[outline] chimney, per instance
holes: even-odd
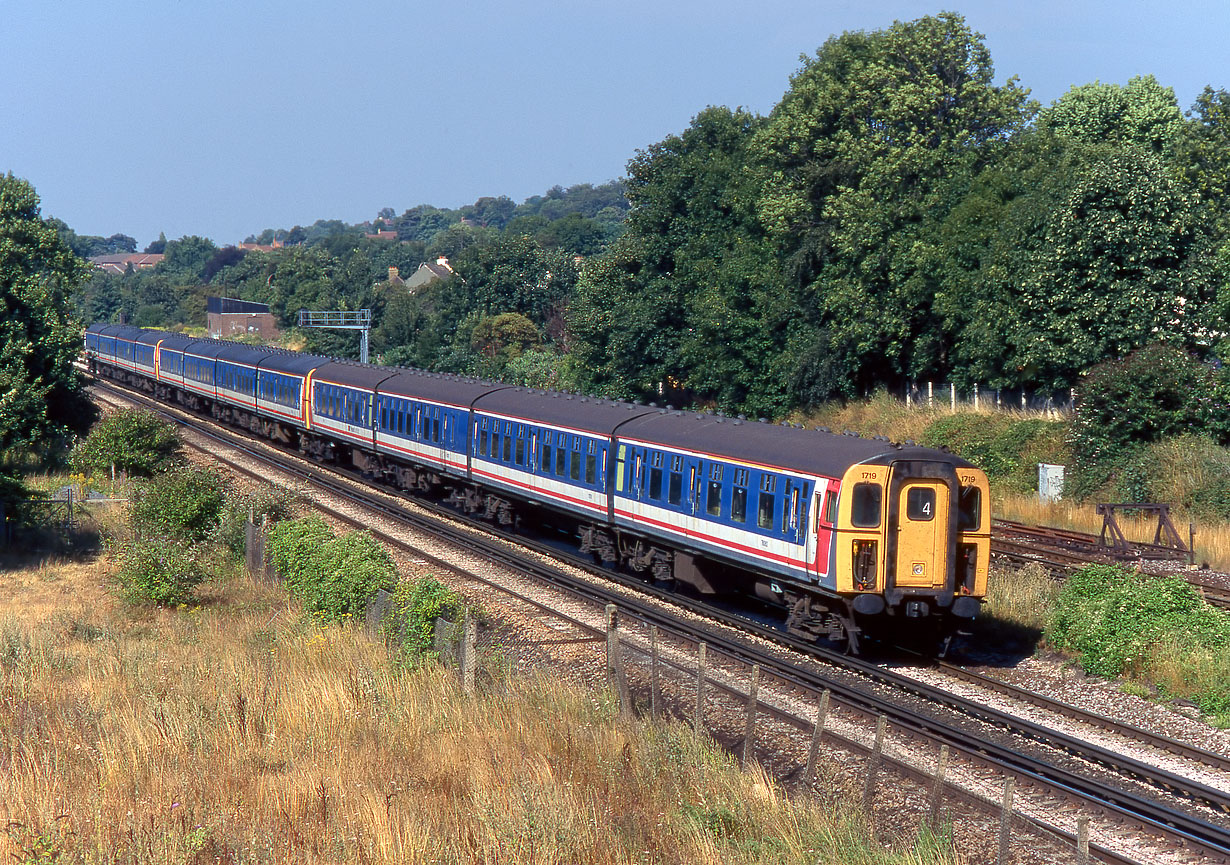
[[[399,281],[399,268],[396,266],[388,266],[388,282],[395,282]]]
[[[452,269],[449,263],[448,258],[444,256],[440,256],[437,260],[437,265],[445,268],[452,272]]]

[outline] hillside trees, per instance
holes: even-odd
[[[75,256],[52,223],[40,217],[40,201],[32,185],[10,174],[0,175],[0,451],[38,446],[69,430],[84,429],[92,417],[92,410],[82,391],[80,379],[71,365],[79,350],[81,325],[70,313],[69,298],[88,273],[87,265]]]

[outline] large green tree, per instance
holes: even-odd
[[[88,266],[75,255],[52,224],[40,217],[40,201],[32,185],[10,173],[0,176],[0,451],[36,446],[63,432],[88,425],[91,413],[72,363],[80,349],[81,325],[70,313],[70,295],[89,274]]]
[[[940,319],[932,309],[937,283],[921,265],[934,228],[953,204],[953,179],[971,176],[995,157],[1000,145],[1028,121],[1034,106],[1014,80],[997,87],[989,51],[959,15],[947,13],[895,25],[885,31],[846,33],[828,40],[791,80],[791,87],[756,138],[766,173],[759,209],[798,288],[798,316],[792,335],[796,396],[809,401],[883,382],[940,371],[945,367],[945,340]]]

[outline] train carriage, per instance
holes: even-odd
[[[257,381],[259,364],[273,353],[270,349],[225,343],[223,348],[215,354],[215,384],[217,397],[227,402],[255,412],[257,405]]]
[[[312,372],[310,418],[311,430],[315,436],[334,436],[337,441],[374,452],[374,435],[372,410],[378,385],[395,374],[395,370],[369,365],[330,360]]]
[[[161,385],[182,388],[184,384],[184,352],[201,340],[180,334],[164,334],[158,343],[156,349],[156,378]]]
[[[256,401],[258,413],[272,418],[281,423],[307,429],[310,420],[309,403],[302,398],[309,390],[309,383],[314,370],[331,362],[328,358],[285,351],[272,351],[257,362],[258,374]]]
[[[394,463],[381,463],[384,474],[399,474],[398,483],[405,488],[425,489],[436,482],[420,470],[428,469],[457,478],[470,479],[471,464],[468,441],[471,422],[471,406],[481,396],[501,386],[456,376],[397,369],[394,375],[380,384],[376,407],[376,451],[382,458],[391,459]],[[408,461],[415,469],[409,473],[396,471],[396,461]]]

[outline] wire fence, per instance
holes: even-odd
[[[1075,389],[1050,392],[1040,392],[1021,389],[1008,389],[990,388],[976,383],[971,386],[960,386],[954,383],[925,381],[910,383],[900,396],[907,406],[917,408],[961,410],[990,411],[994,410],[1032,412],[1041,412],[1053,417],[1066,416],[1073,411],[1075,400]]]

